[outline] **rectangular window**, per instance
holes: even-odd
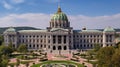
[[[62,39],[60,35],[58,37],[58,44],[61,44],[62,40],[60,39]]]
[[[53,44],[56,43],[56,36],[53,36]]]
[[[66,43],[66,36],[64,36],[64,43]]]

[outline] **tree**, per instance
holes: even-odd
[[[22,53],[26,53],[28,50],[27,51],[27,46],[24,44],[20,44],[18,48],[18,51]]]
[[[101,48],[99,44],[94,44],[94,50],[95,52],[99,51],[100,47]]]
[[[90,60],[88,59],[93,59],[93,57],[94,53],[95,55],[94,50],[88,50],[87,52],[88,58],[86,59]]]
[[[2,35],[0,35],[0,44],[1,46],[4,40]]]
[[[0,67],[7,67],[8,61],[9,60],[5,59],[1,61],[0,62]]]
[[[13,51],[13,49],[8,46],[2,45],[0,47],[0,54],[3,55],[8,55],[12,53]]]
[[[17,50],[15,49],[17,48],[13,47],[13,44],[10,40],[10,43],[7,45],[14,50],[13,51]]]
[[[112,64],[113,66],[111,59],[112,61],[112,57],[115,51],[115,48],[113,47],[104,47],[100,49],[97,54],[98,66],[99,67],[112,67]]]
[[[0,67],[7,67],[8,61],[8,56],[13,52],[12,48],[8,47],[10,46],[1,45],[0,48]]]
[[[115,67],[120,67],[120,49],[116,49],[115,53],[112,58],[112,62],[114,66]]]
[[[8,58],[7,55],[0,55],[0,67],[7,67],[8,62]]]

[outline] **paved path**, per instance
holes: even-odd
[[[34,61],[29,63],[29,66],[28,67],[32,66],[34,62],[36,64],[40,63],[39,59],[33,59],[29,61]],[[17,59],[16,58],[12,58],[12,59],[11,58],[9,63],[17,63]],[[25,64],[21,64],[18,67],[26,67],[26,65]],[[20,61],[26,61],[26,60],[20,60]],[[10,67],[9,65],[8,67]],[[15,65],[14,67],[16,67]],[[28,61],[28,60],[27,61]]]
[[[49,61],[50,60],[70,60],[71,56],[72,57],[70,54],[66,54],[62,55],[66,57],[58,57],[50,53],[47,55]]]
[[[89,67],[93,67],[93,65],[85,61],[87,61],[87,60],[80,57],[79,56],[79,61],[82,65],[84,62],[85,66]]]
[[[49,53],[48,55],[47,53],[48,60],[69,60],[73,57],[72,56],[71,54],[65,54],[63,55],[67,57],[63,58],[64,57],[58,57],[53,54]],[[85,61],[87,61],[87,60],[80,57],[79,58],[79,62],[76,62],[82,64],[83,64],[84,62],[85,66],[89,67],[93,67],[92,64],[89,63]],[[29,61],[33,61],[34,62],[30,62],[28,67],[29,67],[33,65],[33,63],[37,64],[40,63],[39,59],[33,59]],[[17,62],[16,58],[12,58],[12,60],[11,58],[9,63],[16,63]],[[20,64],[19,67],[26,67],[26,65],[24,64]],[[24,61],[23,59],[22,61]]]
[[[70,60],[72,57],[72,55],[68,54],[64,54],[64,56],[68,57],[66,58],[62,58],[56,57],[52,54],[51,53],[47,55],[49,61],[50,60]],[[80,57],[79,58],[79,62],[77,63],[83,64],[84,62],[85,66],[89,67],[93,67],[93,65],[85,61],[87,61],[87,60]]]

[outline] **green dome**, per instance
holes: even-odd
[[[57,13],[56,13],[52,16],[51,20],[56,21],[54,20],[59,20],[68,21],[68,19],[66,15],[67,14],[65,14],[62,12],[60,7],[59,6]]]
[[[11,27],[9,28],[4,32],[16,32],[16,31],[13,27]]]
[[[106,27],[104,30],[104,32],[115,32],[115,30],[111,27]]]

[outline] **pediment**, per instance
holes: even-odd
[[[55,29],[51,29],[51,32],[68,32],[68,29],[57,28]]]

